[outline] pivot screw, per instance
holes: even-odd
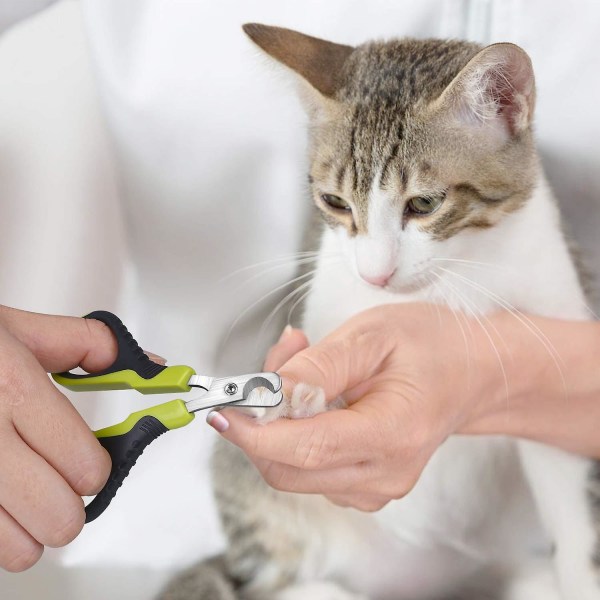
[[[235,395],[238,390],[238,386],[234,383],[229,383],[225,386],[224,390],[227,395]]]

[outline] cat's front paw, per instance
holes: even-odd
[[[302,383],[297,383],[292,392],[291,398],[288,404],[288,411],[286,416],[293,419],[310,417],[327,410],[327,404],[325,398],[325,394],[322,388],[308,384]]]
[[[247,414],[254,417],[259,423],[264,424],[271,422],[279,418],[289,418],[294,419],[310,417],[327,410],[327,404],[325,398],[324,390],[319,387],[304,383],[300,383],[295,385],[290,396],[285,396],[279,406],[267,408],[258,407],[254,408],[239,408]],[[271,393],[267,391],[262,393]]]

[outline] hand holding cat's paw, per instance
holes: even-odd
[[[312,396],[306,384],[322,389],[329,408],[336,408],[340,397],[350,404],[346,410],[329,410],[310,419],[280,419],[265,428],[229,407],[210,422],[224,437],[244,450],[270,485],[284,491],[324,494],[337,504],[374,511],[411,490],[434,451],[453,433],[495,434],[501,432],[519,435],[520,423],[540,425],[536,412],[529,412],[529,394],[516,395],[513,402],[506,402],[503,370],[498,368],[498,356],[484,330],[463,316],[469,326],[469,345],[465,344],[461,322],[451,310],[440,307],[436,319],[432,319],[430,305],[384,305],[355,316],[315,346],[310,347],[299,330],[288,331],[270,353],[265,369],[280,371],[290,398],[289,411],[305,416],[321,407],[321,395]],[[526,364],[529,372],[544,373],[531,381],[547,381],[545,396],[561,407],[565,398],[552,392],[560,388],[549,374],[556,372],[544,346],[533,346],[519,322],[509,313],[492,314],[488,319],[509,343],[505,345],[522,358],[504,357],[505,364],[511,369],[511,382],[527,381],[519,367]],[[564,334],[565,323],[536,319],[536,323],[557,338]],[[587,332],[589,346],[596,348],[597,332],[589,329],[589,324],[578,324],[577,335]],[[525,414],[525,419],[506,419],[506,406]],[[563,432],[559,423],[550,419],[550,425]],[[570,384],[575,387],[586,378],[579,377]],[[517,431],[506,430],[510,420]]]
[[[391,305],[379,307],[356,316],[318,344],[309,348],[300,331],[288,332],[275,348],[266,364],[267,370],[278,369],[283,378],[287,399],[279,409],[267,409],[260,421],[286,416],[264,427],[229,407],[221,413],[231,423],[223,436],[243,449],[270,485],[281,490],[325,495],[337,503],[367,510],[376,510],[392,499],[402,497],[412,489],[429,458],[446,437],[463,426],[472,407],[471,399],[486,394],[481,381],[465,378],[469,363],[460,351],[432,353],[432,348],[461,348],[462,337],[453,312],[440,310],[440,320],[432,320],[428,307]],[[484,360],[495,364],[488,340],[474,337],[470,349],[484,367]],[[337,407],[341,397],[349,403],[346,410],[322,410]]]
[[[303,383],[300,383],[295,385],[290,395],[285,395],[281,403],[275,407],[241,407],[236,410],[255,419],[259,424],[266,424],[281,418],[299,419],[313,416],[327,410],[327,405],[324,392],[322,388]],[[262,394],[266,394],[270,393],[268,390],[259,388],[251,393]]]

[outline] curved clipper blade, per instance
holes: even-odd
[[[257,376],[249,380],[245,385],[243,389],[243,400],[237,404],[238,406],[257,407],[274,407],[281,403],[283,396],[281,389],[281,382],[279,382],[279,386],[277,390],[272,382],[265,377]]]

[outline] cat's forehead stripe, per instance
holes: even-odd
[[[338,190],[343,190],[343,185],[346,173],[347,168],[346,164],[343,164],[338,167],[336,175],[336,182]]]
[[[352,169],[352,190],[357,191],[358,180],[358,176],[356,162],[356,132],[358,111],[358,107],[355,107],[351,118],[352,120],[352,124],[350,133],[349,154],[348,159]]]
[[[405,116],[402,112],[391,110],[377,110],[373,105],[357,105],[354,109],[352,117],[353,119],[349,144],[350,165],[352,169],[352,191],[366,199],[376,176],[385,177],[395,162],[399,162],[405,127],[403,120]]]
[[[387,158],[383,164],[381,171],[380,178],[380,185],[385,186],[390,172],[390,167],[393,161],[397,159],[400,147],[400,143],[395,143],[392,148]]]

